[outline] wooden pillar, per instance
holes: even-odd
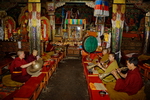
[[[4,22],[3,24],[4,20],[4,19],[7,14],[5,10],[1,10],[3,11],[0,11],[0,40],[4,40]]]
[[[47,5],[47,9],[49,17],[50,25],[50,32],[49,37],[50,35],[49,40],[53,40],[54,42],[55,28],[55,14],[54,16],[55,8],[55,3],[53,2],[47,2],[46,5]]]
[[[38,50],[38,55],[41,55],[41,45],[40,41],[41,35],[41,5],[40,0],[29,0],[28,3],[29,18],[29,39],[30,47],[30,51],[31,53],[34,49]]]
[[[150,12],[148,12],[147,14],[146,12],[145,23],[145,38],[144,36],[145,40],[144,38],[145,41],[143,53],[146,54],[146,53],[150,53],[149,49],[150,51]]]
[[[117,55],[116,57],[118,62],[120,61],[121,51],[121,45],[122,39],[123,29],[125,17],[125,0],[115,0],[113,1],[112,10],[112,21],[111,19],[112,23],[112,52],[113,52]]]

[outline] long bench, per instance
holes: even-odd
[[[41,91],[45,85],[46,80],[45,82],[45,75],[47,74],[43,73],[40,73],[42,74],[37,77],[32,77],[20,88],[14,96],[13,99],[16,100],[36,100]]]
[[[99,91],[101,90],[92,90],[90,86],[90,84],[99,83],[103,84],[101,80],[99,79],[98,74],[93,74],[89,73],[87,68],[88,64],[86,64],[90,62],[89,61],[85,61],[84,57],[82,60],[82,63],[84,71],[84,75],[85,75],[88,87],[89,97],[90,95],[90,100],[110,100],[109,95],[105,95],[104,97],[100,96]]]
[[[32,77],[18,90],[17,90],[8,96],[9,97],[4,98],[4,100],[8,100],[6,99],[9,98],[9,100],[36,100],[40,93],[43,88],[45,88],[48,83],[48,81],[54,71],[55,71],[59,61],[61,61],[62,57],[63,59],[63,54],[61,54],[57,57],[55,57],[55,61],[53,62],[49,61],[45,62],[45,63],[42,68],[41,73],[38,77]]]

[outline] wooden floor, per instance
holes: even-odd
[[[81,63],[81,59],[80,59],[76,57],[72,58],[68,58],[64,60],[59,63],[55,73],[54,72],[48,83],[47,88],[44,92],[43,90],[39,97],[38,100],[89,100],[89,98],[87,86],[86,80],[83,72],[83,68]]]

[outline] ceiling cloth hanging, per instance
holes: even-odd
[[[94,15],[94,16],[99,17],[97,16],[102,17],[109,16],[109,6],[107,1],[101,0],[96,0],[95,2]]]

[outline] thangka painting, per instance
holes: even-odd
[[[16,27],[16,23],[12,17],[10,16],[8,16],[4,18],[4,39],[7,40],[11,39],[13,35],[13,31]]]
[[[49,21],[46,17],[42,16],[41,19],[41,40],[48,41],[50,34],[50,25]]]

